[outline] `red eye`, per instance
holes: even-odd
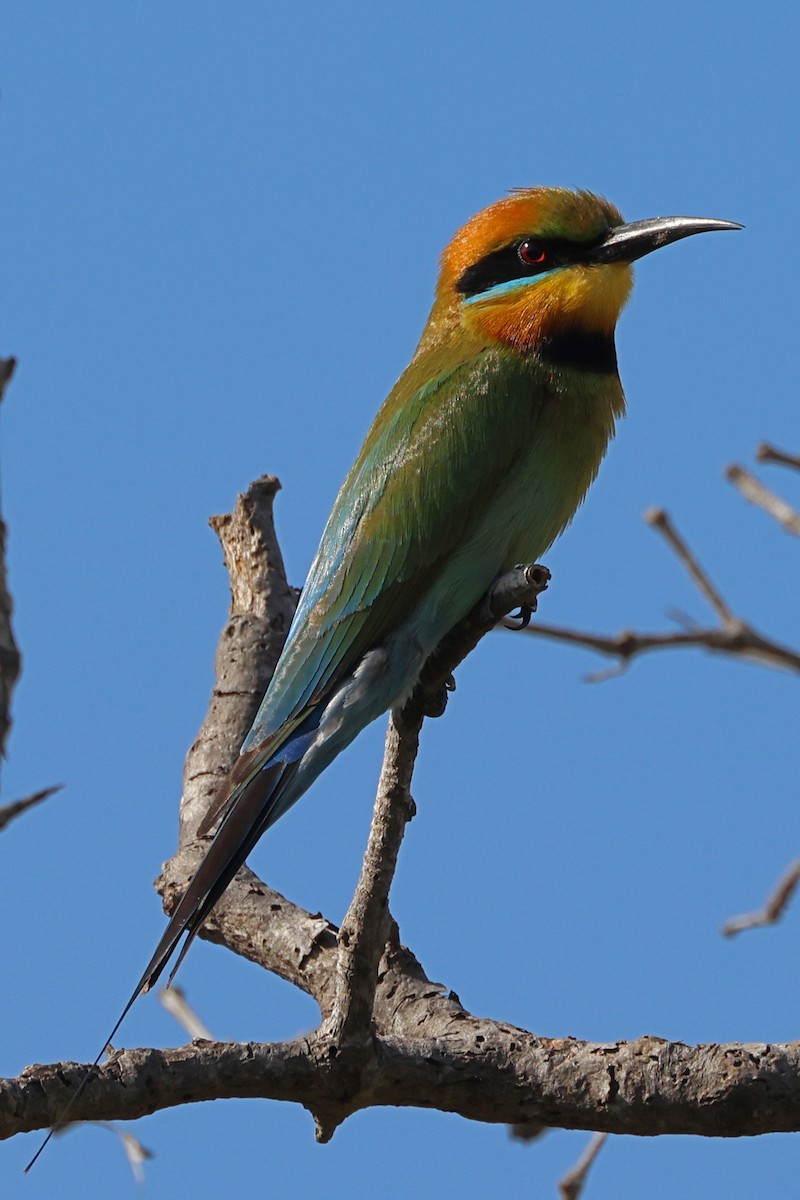
[[[547,251],[543,245],[535,240],[529,239],[520,244],[518,248],[518,253],[519,257],[523,263],[529,266],[539,266],[544,264],[547,260],[548,255]]]

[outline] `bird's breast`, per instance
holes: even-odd
[[[545,360],[532,390],[532,417],[513,468],[490,504],[489,523],[498,534],[504,529],[508,537],[500,539],[506,560],[499,569],[504,569],[519,561],[532,561],[541,556],[571,521],[593,481],[613,435],[616,420],[624,411],[624,396],[616,371],[611,371],[608,345],[579,340],[555,345],[551,351],[555,359],[566,357],[570,365]],[[603,370],[591,370],[574,365],[576,357],[584,362],[599,358]]]

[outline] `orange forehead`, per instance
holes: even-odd
[[[440,289],[450,290],[467,267],[517,238],[527,236],[589,240],[611,226],[623,223],[622,215],[610,202],[589,192],[541,187],[516,191],[473,216],[455,235],[442,254]]]

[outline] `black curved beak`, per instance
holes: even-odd
[[[672,216],[637,221],[612,228],[600,243],[585,253],[584,260],[591,263],[633,262],[656,249],[681,239],[698,233],[722,230],[738,230],[743,228],[741,224],[715,219]]]

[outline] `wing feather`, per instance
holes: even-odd
[[[377,645],[410,615],[434,575],[469,533],[492,491],[505,479],[527,437],[522,425],[535,420],[536,366],[496,350],[486,351],[444,372],[409,394],[405,375],[387,399],[335,503],[311,568],[285,648],[244,749],[257,746],[267,738],[273,753],[289,733],[352,671],[364,652]]]

